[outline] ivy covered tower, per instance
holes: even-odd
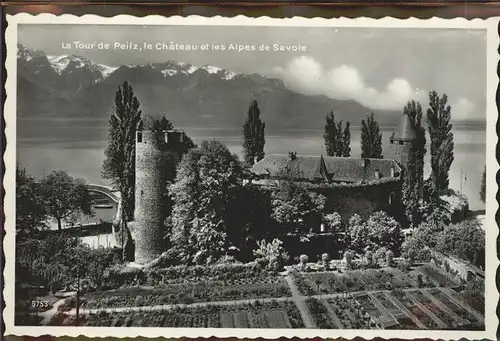
[[[411,149],[413,145],[417,139],[417,132],[408,115],[404,113],[401,120],[400,124],[397,129],[390,138],[390,159],[396,160],[405,171],[408,165]]]
[[[175,165],[173,151],[179,150],[178,145],[183,143],[184,137],[184,132],[180,130],[165,131],[161,132],[149,130],[138,130],[136,134],[136,150],[135,205],[133,231],[135,246],[135,263],[146,264],[158,258],[166,250],[164,241],[165,233],[164,223],[167,211],[165,205],[166,185],[174,171]]]

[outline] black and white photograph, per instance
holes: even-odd
[[[43,327],[45,331],[64,330],[61,335],[81,335],[89,327],[103,327],[103,335],[146,335],[147,327],[191,330],[182,335],[198,335],[195,329],[226,330],[226,335],[246,335],[242,328],[254,329],[257,336],[265,336],[266,330],[280,330],[281,335],[296,335],[293,331],[307,330],[310,335],[369,335],[373,336],[422,334],[431,337],[440,331],[454,331],[461,335],[491,335],[496,327],[494,279],[497,261],[487,237],[496,239],[495,207],[494,151],[496,140],[488,126],[497,121],[488,81],[489,31],[497,26],[463,21],[463,27],[442,25],[379,25],[362,25],[347,19],[341,24],[282,24],[238,24],[238,20],[210,19],[210,24],[150,24],[146,21],[76,18],[59,22],[55,16],[33,22],[28,15],[13,21],[7,48],[9,62],[7,88],[8,165],[12,179],[8,192],[14,215],[6,226],[11,253],[7,253],[13,328]],[[318,334],[318,330],[335,331],[339,334]]]

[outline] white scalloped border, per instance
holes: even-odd
[[[6,260],[4,272],[5,283],[4,294],[6,305],[3,316],[6,328],[5,335],[30,336],[50,335],[54,336],[119,337],[218,337],[265,338],[291,337],[308,338],[316,337],[327,338],[341,337],[349,339],[356,337],[371,339],[375,337],[412,339],[417,338],[446,339],[496,339],[496,332],[498,324],[496,309],[499,297],[495,282],[495,277],[499,262],[496,255],[496,240],[498,233],[495,217],[498,207],[496,199],[497,186],[495,176],[499,169],[495,156],[497,142],[496,125],[498,114],[495,99],[499,80],[496,72],[498,60],[497,49],[499,45],[499,37],[497,31],[499,18],[465,20],[464,18],[444,19],[435,17],[428,19],[409,18],[399,19],[388,17],[379,19],[367,18],[358,18],[352,19],[343,17],[333,19],[296,17],[279,19],[267,17],[252,18],[241,15],[229,18],[220,16],[204,17],[198,15],[165,17],[156,15],[141,17],[136,17],[129,15],[119,15],[109,18],[92,15],[75,16],[66,14],[62,15],[44,14],[33,15],[24,13],[13,15],[7,15],[7,28],[5,38],[7,50],[6,66],[7,76],[5,87],[7,96],[4,111],[7,144],[4,159],[6,170],[3,183],[5,190],[4,211],[6,216],[5,227],[6,233],[3,244]],[[114,327],[38,327],[14,326],[14,292],[15,218],[15,182],[16,146],[16,83],[17,65],[16,60],[17,24],[142,25],[234,26],[272,26],[341,27],[444,28],[487,29],[487,35],[487,180],[486,249],[486,311],[485,320],[486,330],[477,332],[463,331],[367,330],[269,329],[237,329]]]

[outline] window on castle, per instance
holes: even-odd
[[[399,141],[399,145],[403,145],[405,143],[403,141]]]
[[[141,143],[142,141],[142,134],[140,131],[137,135],[137,142]]]

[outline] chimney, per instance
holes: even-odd
[[[296,160],[296,152],[289,152],[289,160],[292,161]]]
[[[395,177],[395,170],[393,165],[391,168],[390,175],[391,173],[391,177]]]
[[[376,169],[375,172],[375,177],[376,179],[380,179],[380,173],[378,169]]]

